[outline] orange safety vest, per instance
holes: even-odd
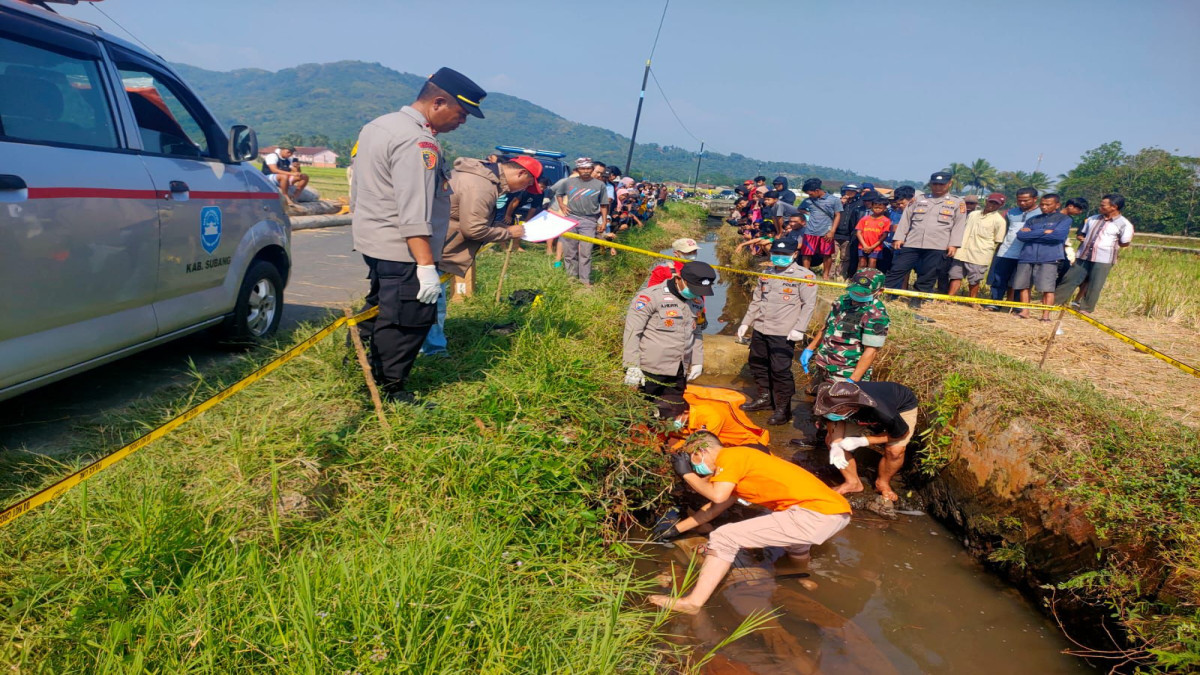
[[[687,427],[681,432],[689,434],[702,430],[713,432],[725,446],[738,446],[760,444],[765,446],[770,444],[769,431],[755,425],[738,406],[747,401],[746,395],[732,389],[688,384],[682,397],[689,405],[689,414]]]

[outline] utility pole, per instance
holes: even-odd
[[[645,95],[646,86],[650,72],[652,58],[656,49],[670,1],[666,0],[649,57],[646,61],[636,114],[625,167],[625,176],[632,176],[632,158]]]
[[[629,146],[625,168],[625,175],[632,176],[632,157],[633,153],[644,100],[646,87],[650,71],[651,63],[651,59],[646,60],[645,67],[633,129]]]
[[[696,172],[693,187],[693,191],[696,191],[698,187],[698,180],[700,169],[702,159],[704,150],[704,141],[701,142],[700,150],[698,155]]]

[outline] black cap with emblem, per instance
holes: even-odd
[[[783,238],[775,241],[772,245],[770,251],[771,255],[792,255],[798,250],[798,244],[796,240],[789,238]]]
[[[929,182],[931,184],[943,184],[950,183],[953,178],[953,174],[948,172],[936,172],[931,175]]]
[[[445,91],[470,114],[479,118],[484,118],[480,105],[487,93],[471,80],[464,75],[452,69],[443,67],[429,77],[429,82]]]
[[[680,274],[691,292],[700,296],[710,296],[714,294],[714,286],[717,275],[712,266],[707,263],[696,261],[683,264]]]

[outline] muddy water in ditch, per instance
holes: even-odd
[[[814,549],[811,562],[801,566],[770,550],[746,556],[698,616],[674,616],[665,628],[701,657],[753,612],[779,610],[779,615],[761,630],[726,647],[707,666],[704,672],[729,674],[822,673],[1094,673],[1082,660],[1061,653],[1070,646],[1056,628],[1018,593],[985,571],[940,524],[925,515],[900,515],[892,522],[858,508],[850,525],[827,543]],[[786,429],[772,429],[773,451],[833,482],[836,474],[814,451],[788,443],[792,437],[811,440],[816,430],[806,412],[808,399],[798,400],[798,420]],[[709,333],[721,332],[726,324],[736,328],[746,304],[742,290],[723,283],[709,303]],[[672,548],[650,547],[655,559],[646,563],[646,573],[681,576],[692,549],[703,541],[693,537]],[[749,382],[729,378],[702,382],[748,390]],[[715,263],[714,242],[703,243],[699,259]],[[711,318],[722,315],[728,300],[731,312],[722,323]],[[757,422],[763,424],[766,413],[754,413]]]

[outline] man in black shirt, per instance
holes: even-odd
[[[852,453],[855,449],[872,445],[884,445],[883,457],[880,462],[875,487],[882,497],[893,502],[898,501],[898,496],[891,488],[891,480],[903,465],[906,446],[914,434],[917,419],[918,401],[913,391],[904,385],[891,382],[862,382],[843,381],[834,383],[824,383],[818,389],[814,412],[829,421],[826,440],[830,448],[830,462],[842,472],[846,482],[834,489],[841,494],[861,492],[863,488]]]

